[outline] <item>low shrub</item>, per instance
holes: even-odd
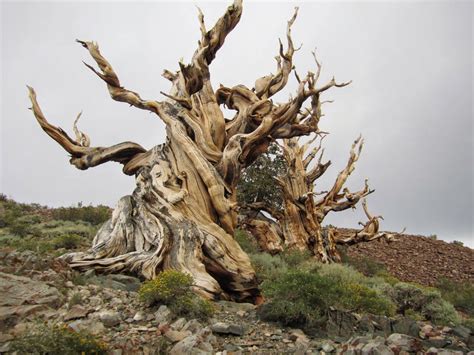
[[[332,273],[309,272],[292,270],[282,275],[272,282],[263,282],[264,295],[270,300],[262,308],[260,314],[263,319],[280,322],[285,325],[300,327],[307,329],[313,328],[323,321],[330,307],[356,312],[366,312],[375,314],[394,315],[395,305],[386,297],[376,290],[361,283],[343,281]]]
[[[307,250],[290,249],[286,249],[281,255],[282,258],[285,262],[290,268],[294,268],[297,267],[307,261],[311,258],[311,253]]]
[[[181,272],[169,269],[162,272],[154,279],[143,283],[138,292],[139,299],[147,305],[150,306],[157,304],[166,304],[177,316],[186,315],[197,318],[205,319],[211,316],[214,310],[213,304],[209,301],[201,298],[193,293],[191,288],[193,284],[193,280],[192,276],[185,274]]]
[[[467,318],[462,321],[462,325],[468,328],[473,332],[474,332],[474,318]]]
[[[11,342],[11,350],[20,354],[62,354],[66,355],[87,354],[107,354],[107,345],[93,336],[85,332],[74,332],[66,326],[55,325],[51,326],[43,325],[38,325],[27,334]]]
[[[448,301],[453,304],[455,308],[471,316],[474,316],[474,284],[468,282],[462,283],[457,282],[444,278],[437,282],[436,286],[440,291],[444,299]]]
[[[255,253],[258,251],[258,247],[256,242],[245,230],[237,229],[234,234],[235,239],[243,250],[247,253]]]
[[[439,324],[459,323],[460,319],[453,305],[442,298],[441,293],[433,288],[426,288],[418,285],[400,282],[391,287],[386,289],[386,293],[393,301],[397,307],[397,312],[406,316],[407,311],[416,312],[422,315],[425,319],[433,322]]]
[[[259,253],[257,254],[250,254],[249,256],[251,260],[253,266],[256,272],[257,278],[261,283],[265,280],[271,281],[275,280],[282,274],[288,271],[288,267],[286,263],[281,256],[277,255],[273,256],[267,253]]]

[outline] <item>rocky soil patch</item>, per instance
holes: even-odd
[[[469,282],[474,283],[474,250],[464,246],[453,243],[447,243],[443,241],[428,237],[413,235],[401,235],[391,242],[387,242],[384,240],[377,240],[372,242],[360,243],[349,247],[347,253],[349,257],[367,257],[382,263],[386,266],[389,272],[399,279],[406,282],[414,282],[425,285],[432,286],[436,285],[437,281],[443,278],[450,279],[459,282]]]
[[[65,325],[72,331],[86,330],[108,344],[111,354],[157,354],[161,353],[178,354],[269,354],[296,353],[392,354],[419,353],[462,354],[474,349],[474,335],[466,327],[437,327],[425,322],[418,322],[407,318],[391,319],[384,317],[371,317],[335,311],[331,313],[324,333],[306,334],[301,330],[282,327],[276,324],[261,321],[258,317],[258,309],[252,304],[240,304],[224,301],[216,302],[216,312],[212,318],[205,322],[196,319],[176,318],[165,305],[153,308],[146,308],[138,300],[136,289],[140,281],[134,277],[123,275],[96,275],[90,271],[87,275],[77,275],[58,261],[44,260],[33,253],[10,251],[0,255],[2,264],[0,276],[1,311],[0,352],[8,352],[12,342],[26,334],[37,321]]]

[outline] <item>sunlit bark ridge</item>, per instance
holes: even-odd
[[[320,87],[316,86],[319,74],[308,73],[299,83],[298,90],[286,103],[274,103],[270,98],[285,87],[293,67],[292,57],[295,51],[290,31],[297,13],[288,22],[286,50],[281,42],[275,74],[257,79],[254,89],[239,85],[232,87],[221,86],[215,91],[211,85],[209,67],[228,35],[239,22],[242,11],[242,1],[236,0],[210,30],[206,29],[203,14],[199,11],[201,38],[189,65],[179,62],[179,71],[164,70],[163,76],[171,82],[171,88],[162,101],[143,99],[138,93],[123,87],[116,72],[100,52],[97,43],[77,40],[90,54],[98,68],[86,64],[106,85],[112,99],[151,112],[165,123],[167,141],[148,150],[135,143],[125,142],[109,147],[94,147],[90,145],[90,139],[74,125],[75,139],[71,138],[60,128],[48,123],[39,106],[33,89],[29,88],[32,110],[43,130],[71,155],[70,163],[80,169],[86,169],[110,161],[121,162],[125,174],[135,176],[137,186],[132,195],[123,197],[117,205],[112,217],[99,231],[94,239],[92,248],[86,252],[68,254],[62,257],[75,269],[84,270],[92,268],[105,272],[133,272],[151,280],[163,269],[173,268],[191,274],[194,278],[196,291],[208,297],[238,300],[255,300],[259,295],[254,271],[247,256],[232,237],[237,220],[236,184],[243,169],[250,164],[276,139],[283,138],[288,139],[318,131],[320,94],[332,87],[342,87],[349,83],[339,84],[333,79]],[[225,119],[220,104],[235,111],[234,117]],[[311,105],[306,109],[302,106],[308,101]]]

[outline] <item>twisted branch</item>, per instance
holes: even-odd
[[[89,147],[90,140],[88,136],[78,130],[76,125],[80,115],[76,118],[74,125],[76,134],[76,140],[72,139],[64,130],[49,123],[42,112],[36,98],[36,94],[33,88],[28,86],[30,100],[32,104],[31,109],[42,129],[71,155],[70,163],[79,169],[84,170],[104,163],[110,161],[118,162],[124,165],[123,172],[128,175],[133,175],[142,164],[134,164],[133,168],[127,167],[127,163],[141,155],[145,154],[146,150],[138,144],[131,142],[124,142],[108,147]]]

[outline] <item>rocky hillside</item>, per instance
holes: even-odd
[[[402,281],[413,282],[430,286],[436,285],[437,281],[445,278],[460,282],[467,282],[474,283],[474,250],[457,243],[449,243],[430,237],[403,234],[396,237],[394,241],[389,242],[382,240],[357,244],[348,248],[347,255],[354,258],[369,258],[385,265],[390,273]]]
[[[390,243],[379,241],[357,245],[345,251],[345,262],[351,265],[320,265],[305,253],[288,252],[275,256],[259,252],[255,242],[243,233],[237,239],[248,253],[257,272],[267,302],[259,306],[221,301],[211,303],[214,311],[202,318],[195,313],[178,313],[176,308],[163,302],[146,305],[140,297],[144,282],[131,275],[97,275],[92,271],[78,273],[56,257],[73,250],[84,250],[101,224],[111,213],[105,206],[72,207],[53,210],[36,205],[21,204],[0,197],[0,353],[103,354],[278,354],[297,353],[392,354],[421,353],[463,354],[474,349],[474,317],[473,250],[460,246],[417,236],[402,236]],[[458,282],[441,291],[401,282],[397,279],[432,285],[444,277]]]
[[[216,312],[209,320],[201,320],[177,316],[165,305],[148,308],[138,301],[137,290],[141,281],[131,276],[115,275],[76,274],[59,260],[46,260],[29,251],[19,252],[3,249],[0,253],[0,293],[2,297],[0,307],[0,353],[8,353],[15,349],[27,349],[25,353],[35,350],[41,352],[45,338],[54,337],[49,328],[42,328],[39,336],[37,328],[39,323],[59,324],[61,328],[54,328],[69,334],[80,334],[84,331],[100,340],[99,352],[117,355],[122,354],[277,354],[289,353],[398,354],[406,353],[451,354],[466,353],[474,347],[474,336],[467,327],[459,326],[452,327],[438,326],[404,317],[365,316],[334,310],[330,312],[325,336],[305,334],[302,330],[262,321],[258,315],[259,309],[251,304],[240,304],[223,301],[215,303]],[[74,346],[71,340],[52,352],[73,353],[69,347]],[[82,345],[90,338],[79,338]]]

